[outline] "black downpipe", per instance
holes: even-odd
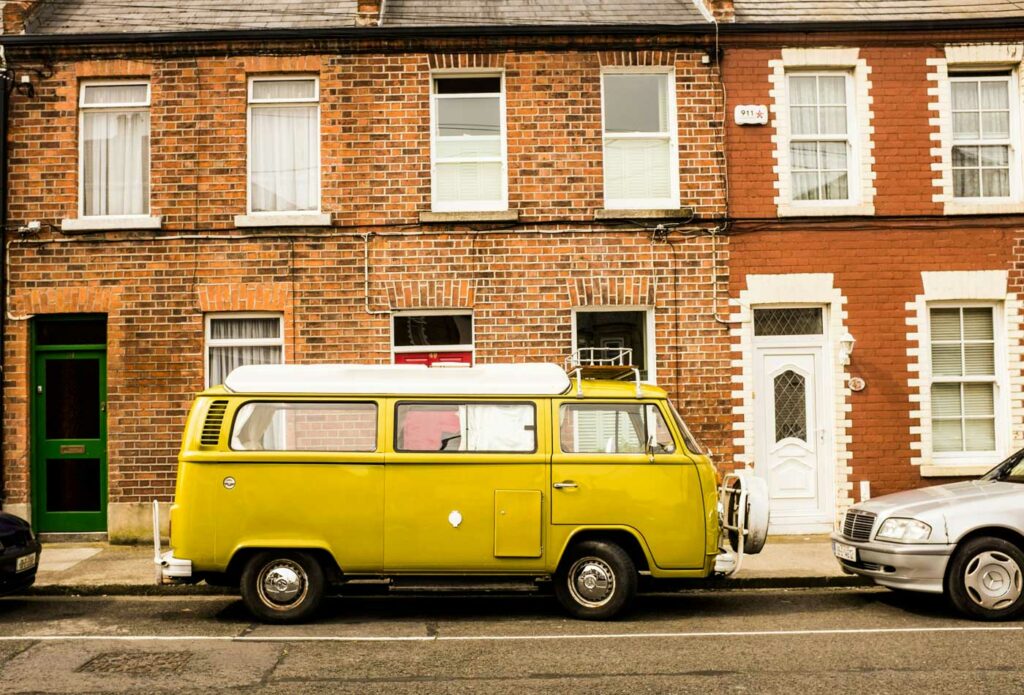
[[[12,80],[0,78],[0,509],[6,497],[5,480],[5,428],[6,424],[5,409],[6,395],[4,387],[6,380],[6,371],[5,366],[7,297],[6,276],[6,250],[8,199],[8,119],[10,94],[13,87],[13,74],[6,70],[2,75]]]

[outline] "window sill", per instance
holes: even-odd
[[[922,465],[920,473],[922,477],[976,477],[985,473],[994,467],[998,461],[994,459],[992,463],[984,464],[956,464]]]
[[[1015,214],[1024,213],[1024,201],[992,202],[964,202],[952,200],[944,203],[943,213],[947,215],[974,215],[997,214]]]
[[[422,223],[448,223],[471,222],[517,222],[519,218],[519,210],[505,210],[503,211],[472,211],[450,212],[421,212],[418,219]]]
[[[162,225],[162,216],[128,215],[126,216],[105,216],[74,218],[63,219],[61,223],[61,230],[66,233],[98,231],[129,230],[143,230],[160,229]]]
[[[594,220],[652,219],[690,219],[693,215],[693,210],[689,208],[674,208],[670,209],[605,209],[597,210],[594,214]]]
[[[826,205],[808,205],[789,203],[778,203],[777,213],[779,217],[826,217],[849,216],[873,216],[875,212],[873,204],[864,203],[856,204]]]
[[[331,214],[311,213],[260,213],[258,214],[236,215],[234,219],[235,226],[240,228],[253,227],[298,227],[331,226]]]

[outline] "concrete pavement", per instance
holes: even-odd
[[[44,548],[33,593],[40,594],[82,593],[93,594],[224,593],[231,591],[207,586],[156,587],[152,547],[147,545],[127,546],[102,543],[47,543]],[[744,557],[740,571],[730,579],[695,583],[694,588],[711,585],[723,588],[761,588],[843,586],[858,586],[867,584],[863,579],[844,574],[833,556],[828,536],[777,536],[770,538],[761,554]]]

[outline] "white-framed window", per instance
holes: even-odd
[[[1020,182],[1019,105],[1020,98],[1014,88],[1017,80],[1011,71],[992,74],[952,74],[949,79],[952,126],[951,161],[954,199],[969,202],[1004,202],[1021,198]]]
[[[320,209],[319,79],[314,76],[261,76],[248,78],[248,210],[249,214],[272,213],[318,213]]]
[[[410,364],[433,364],[437,363],[472,364],[474,349],[474,319],[472,310],[419,310],[397,311],[392,314],[392,350],[394,363]]]
[[[994,304],[953,303],[936,303],[928,306],[929,330],[932,452],[936,460],[961,458],[970,454],[988,454],[997,455],[1005,449],[1003,433],[1005,418],[1002,405],[1006,391],[1005,342],[1001,338],[1000,312]]]
[[[207,387],[222,384],[232,370],[242,365],[280,364],[285,362],[283,316],[278,313],[256,312],[239,312],[235,313],[210,313],[205,316],[205,370]]]
[[[591,306],[574,309],[572,313],[572,329],[574,350],[585,350],[589,348],[606,348],[611,350],[625,348],[632,350],[633,364],[639,368],[644,381],[656,384],[656,361],[654,321],[654,310],[648,307],[618,306]],[[581,356],[586,357],[589,352],[584,352]]]
[[[505,99],[503,74],[459,73],[433,73],[431,79],[432,211],[439,212],[479,211],[501,211],[508,209]]]
[[[84,81],[79,88],[79,136],[80,145],[79,168],[79,217],[148,216],[150,207],[150,84],[145,81]]]
[[[853,78],[848,72],[787,72],[790,137],[789,145],[792,201],[813,201],[817,204],[835,201],[847,204],[856,199],[855,152],[853,141],[856,130],[853,105]]]
[[[605,207],[609,209],[670,209],[679,207],[678,156],[674,79],[673,71],[623,71],[618,69],[602,73],[602,111]]]

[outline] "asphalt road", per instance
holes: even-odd
[[[541,692],[632,693],[664,692],[811,693],[1024,691],[1024,622],[985,624],[958,619],[938,598],[898,594],[881,589],[698,591],[643,597],[628,618],[607,624],[566,619],[553,599],[533,596],[359,597],[329,600],[317,622],[302,626],[267,626],[253,623],[237,599],[226,597],[39,597],[0,599],[0,693],[49,692],[179,692],[304,693]]]

